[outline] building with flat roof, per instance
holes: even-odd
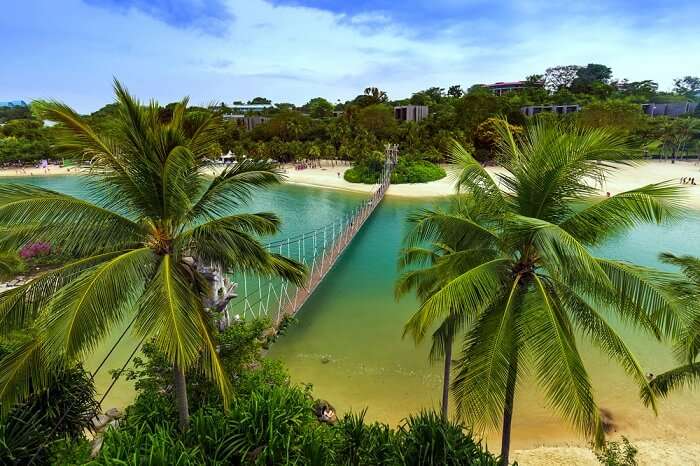
[[[398,106],[394,107],[394,115],[397,120],[402,121],[412,121],[417,122],[422,120],[428,117],[429,113],[429,107],[421,105],[407,105],[405,106]]]
[[[236,121],[248,131],[252,131],[255,127],[261,124],[268,122],[271,119],[268,117],[257,115],[231,114],[225,114],[221,117],[226,121]]]
[[[491,90],[495,95],[500,96],[507,93],[522,90],[529,87],[543,87],[545,82],[518,81],[513,82],[498,82],[490,84],[481,85]]]
[[[12,101],[0,101],[0,108],[9,108],[26,107],[28,106],[26,102],[22,100],[16,100]]]
[[[533,116],[540,113],[549,113],[564,114],[577,112],[581,110],[581,106],[577,104],[570,104],[568,105],[538,105],[522,107],[521,112],[527,116]]]
[[[236,113],[249,113],[258,112],[275,107],[273,104],[235,104],[230,107]]]
[[[646,114],[653,117],[658,116],[663,116],[676,117],[687,114],[693,114],[696,110],[699,104],[692,102],[677,102],[673,103],[649,103],[641,105],[642,111]]]

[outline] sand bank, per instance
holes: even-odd
[[[637,461],[640,466],[677,465],[700,465],[700,444],[689,442],[654,440],[635,441],[631,440],[633,445],[638,448]],[[590,449],[580,446],[560,446],[556,447],[542,447],[525,450],[515,450],[511,455],[511,459],[518,462],[519,466],[553,466],[566,465],[599,466],[600,464]]]
[[[689,206],[700,208],[700,165],[696,162],[678,162],[674,163],[658,161],[646,161],[634,166],[622,166],[617,170],[613,171],[599,191],[600,195],[614,194],[652,183],[667,181],[679,183],[682,177],[696,177],[697,187],[689,184],[683,186],[688,198]],[[346,166],[326,167],[297,170],[290,166],[286,166],[285,171],[288,183],[344,190],[356,192],[370,192],[377,186],[349,183],[343,179],[343,174],[350,167]],[[419,184],[408,184],[392,185],[387,192],[388,196],[411,197],[417,197],[448,196],[454,193],[456,171],[453,167],[445,166],[448,176],[438,181]],[[487,167],[487,171],[494,177],[503,170],[498,167]]]
[[[678,162],[646,161],[634,166],[623,166],[611,174],[605,184],[599,190],[600,195],[614,194],[648,184],[669,181],[680,183],[681,177],[695,177],[697,185],[683,185],[686,193],[688,206],[700,209],[700,164],[694,161],[688,162]],[[346,165],[333,166],[324,162],[322,167],[297,170],[290,164],[283,167],[287,183],[365,193],[372,192],[377,186],[345,182],[343,175],[350,167]],[[433,182],[418,184],[403,184],[390,186],[387,195],[391,196],[415,198],[448,196],[454,194],[456,170],[452,167],[446,165],[447,177]],[[40,168],[10,169],[0,170],[0,177],[67,175],[85,172],[76,167],[64,167],[52,166],[47,169]],[[487,167],[487,171],[494,177],[503,170],[498,167]]]

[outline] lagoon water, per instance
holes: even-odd
[[[426,344],[419,347],[401,337],[403,324],[416,307],[415,299],[408,297],[396,303],[393,296],[393,283],[396,277],[396,259],[405,228],[404,219],[410,211],[440,201],[387,198],[368,221],[328,276],[298,315],[298,320],[272,348],[267,356],[283,360],[295,382],[313,384],[315,395],[327,399],[341,411],[367,409],[367,417],[395,425],[408,414],[424,408],[438,407],[441,382],[441,367],[428,365]],[[579,341],[600,405],[611,412],[621,433],[634,439],[657,438],[700,440],[700,430],[696,414],[700,411],[700,391],[679,391],[660,403],[658,417],[639,403],[635,387],[619,368],[584,341]],[[322,226],[356,206],[365,195],[295,186],[282,186],[274,190],[257,195],[249,211],[275,211],[283,220],[283,237]],[[683,223],[666,226],[644,226],[631,233],[613,239],[596,253],[605,256],[656,266],[659,251],[700,255],[700,215],[693,213]],[[516,398],[513,437],[515,448],[574,441],[578,438],[561,419],[551,413],[533,380],[525,379]],[[637,355],[646,372],[658,373],[673,366],[671,351],[649,337],[620,325],[619,329]],[[1,183],[15,182],[30,183],[78,196],[87,196],[84,180],[72,175],[15,179],[1,179]],[[105,402],[105,407],[126,405],[134,394],[129,383],[119,381]],[[122,366],[136,345],[136,339],[126,337],[106,364],[113,370]],[[96,367],[110,348],[109,341],[86,361],[89,367]],[[95,377],[99,390],[103,392],[112,380],[104,369]],[[492,443],[498,443],[497,436],[487,435]],[[114,332],[113,342],[121,332]]]

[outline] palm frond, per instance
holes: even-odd
[[[15,288],[0,293],[0,336],[7,336],[14,332],[30,327],[38,318],[41,311],[48,303],[59,289],[75,280],[81,273],[88,269],[112,259],[129,251],[114,251],[73,261],[56,269],[44,272],[33,278],[28,282]]]
[[[671,337],[678,335],[687,316],[687,312],[681,302],[669,292],[671,285],[678,282],[678,275],[661,271],[616,260],[597,258],[598,262],[609,278],[613,287],[613,292],[599,288],[579,286],[579,293],[583,296],[587,296],[596,303],[606,306],[617,313],[623,321],[651,332],[659,338],[663,336]]]
[[[242,162],[228,167],[220,174],[214,178],[206,188],[201,196],[194,204],[188,216],[189,221],[193,223],[209,220],[228,215],[248,201],[255,190],[281,182],[282,177],[275,165],[267,162],[248,159]]]
[[[404,334],[411,333],[418,342],[422,339],[426,331],[438,318],[448,316],[451,309],[462,309],[475,315],[479,314],[501,295],[502,284],[507,273],[507,267],[510,263],[509,259],[499,258],[478,265],[451,280],[426,300],[406,324],[404,328]]]
[[[587,245],[595,245],[617,234],[627,231],[642,224],[659,224],[677,220],[681,217],[684,198],[680,189],[667,183],[657,183],[621,193],[594,203],[566,220],[561,224],[561,228]]]
[[[144,291],[146,282],[150,279],[155,269],[155,255],[150,248],[142,248],[124,253],[84,271],[76,279],[61,287],[47,305],[46,320],[39,323],[44,329],[45,343],[49,354],[64,354],[71,361],[89,354],[104,337],[110,334],[114,325],[122,320],[125,311],[132,310],[137,300]]]
[[[527,346],[534,359],[538,380],[545,389],[549,403],[573,424],[577,429],[595,440],[597,444],[605,440],[598,408],[593,397],[593,390],[586,370],[580,357],[570,322],[554,289],[535,274],[534,290],[525,301],[525,310],[522,318],[523,338],[527,338]]]
[[[493,428],[498,426],[503,412],[510,369],[513,364],[517,364],[519,343],[514,330],[514,320],[521,297],[519,284],[520,278],[516,276],[512,282],[507,285],[508,294],[487,307],[467,332],[461,356],[457,363],[455,376],[452,383],[452,387],[459,417],[477,428]]]
[[[683,387],[693,387],[700,383],[700,362],[688,363],[655,376],[650,383],[653,392],[656,396],[667,397],[670,393]],[[645,403],[649,403],[648,398],[644,398]],[[643,398],[646,395],[642,393]]]
[[[202,329],[201,320],[202,304],[198,296],[193,293],[184,274],[170,256],[166,254],[162,258],[155,276],[150,282],[138,303],[137,317],[135,321],[135,329],[139,335],[153,338],[156,347],[163,352],[169,362],[185,370],[193,366],[197,359],[202,346]]]
[[[603,316],[572,290],[560,283],[556,283],[555,286],[564,307],[569,312],[575,327],[595,345],[599,347],[605,354],[618,361],[627,374],[638,384],[642,398],[656,413],[656,403],[647,378],[638,360],[615,329],[607,321]]]

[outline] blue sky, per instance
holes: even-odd
[[[168,102],[188,94],[195,104],[251,98],[258,95],[299,104],[319,95],[334,101],[350,99],[370,84],[386,90],[392,98],[401,98],[425,87],[516,80],[558,64],[604,63],[611,67],[616,78],[655,79],[667,90],[675,77],[700,74],[700,3],[696,0],[559,0],[429,0],[26,0],[6,2],[0,19],[0,100],[44,98],[58,98],[86,113],[111,101],[111,77],[117,76],[138,96]]]

